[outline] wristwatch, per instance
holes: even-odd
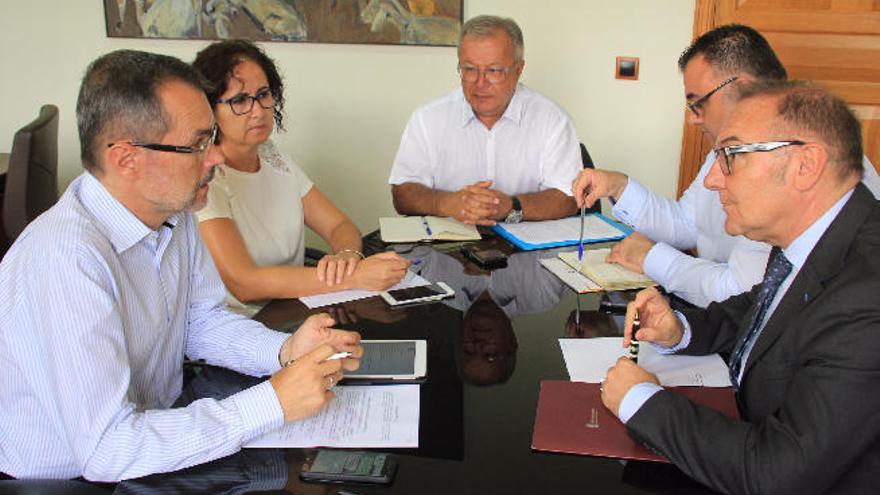
[[[521,204],[519,199],[515,196],[511,196],[512,208],[510,212],[505,219],[505,223],[518,223],[522,221],[523,217],[523,213]]]

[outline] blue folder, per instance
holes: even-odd
[[[525,251],[553,248],[578,244],[580,239],[565,239],[557,241],[537,244],[528,243],[520,239],[506,229],[504,223],[499,223],[493,226],[493,230],[518,248]],[[631,234],[633,230],[627,226],[599,213],[593,213],[586,216],[590,216],[594,215],[620,231],[620,235],[603,238],[584,238],[584,244],[619,240]]]

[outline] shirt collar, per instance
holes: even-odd
[[[523,107],[521,94],[522,90],[522,84],[518,83],[513,96],[500,120],[508,119],[518,125],[522,119]],[[478,120],[472,108],[464,96],[463,90],[459,88],[462,103],[461,108],[461,126],[465,127],[472,122]]]
[[[791,243],[787,248],[783,249],[784,255],[798,271],[802,267],[810,253],[851,196],[853,192],[853,188],[845,194],[815,222]]]
[[[82,176],[79,192],[79,199],[84,208],[94,217],[99,228],[108,239],[116,252],[121,253],[132,247],[154,231],[147,226],[108,191],[101,182],[90,173],[86,172]],[[180,220],[179,214],[174,214],[165,221],[174,227]]]

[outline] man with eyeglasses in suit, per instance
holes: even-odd
[[[715,152],[710,152],[695,179],[677,202],[660,197],[632,178],[618,172],[588,169],[583,171],[573,185],[573,192],[578,203],[585,201],[590,206],[604,196],[615,201],[612,211],[617,217],[637,231],[613,247],[608,260],[649,276],[671,293],[692,304],[703,307],[747,290],[760,281],[770,252],[769,245],[725,233],[724,226],[726,215],[722,209],[716,192],[709,190],[703,182],[715,158]],[[788,74],[765,38],[751,27],[733,24],[719,27],[702,35],[681,55],[678,64],[683,76],[689,122],[701,127],[708,140],[714,141],[721,127],[734,107],[736,88],[756,81],[785,80]],[[880,191],[880,180],[873,166],[865,157],[863,180],[876,197]],[[697,257],[686,254],[691,249],[697,250]]]
[[[522,32],[514,20],[490,16],[478,16],[464,24],[459,41],[458,66],[462,88],[421,107],[414,112],[404,131],[389,179],[395,207],[399,214],[453,217],[468,224],[491,225],[501,221],[513,223],[525,220],[541,220],[561,218],[576,213],[576,205],[571,195],[570,184],[582,167],[577,137],[569,117],[556,104],[518,82],[524,68]]]
[[[603,404],[623,421],[631,437],[663,455],[689,476],[719,492],[734,494],[876,493],[880,456],[880,397],[875,391],[880,375],[880,259],[880,204],[862,182],[863,150],[860,123],[842,100],[815,86],[799,82],[769,81],[742,87],[737,104],[715,139],[716,159],[705,176],[705,185],[718,194],[726,214],[725,230],[773,246],[761,283],[749,291],[704,308],[674,311],[655,287],[640,292],[628,307],[623,345],[629,345],[635,317],[639,318],[638,340],[663,352],[691,355],[729,354],[728,364],[740,417],[732,418],[661,387],[656,376],[623,357],[609,371],[600,388]]]

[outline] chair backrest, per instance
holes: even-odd
[[[15,134],[10,155],[3,201],[3,227],[7,242],[11,245],[18,236],[30,222],[54,204],[58,198],[57,178],[58,162],[58,125],[59,115],[58,108],[53,105],[43,105],[38,117]]]
[[[591,169],[595,168],[593,161],[591,157],[584,144],[581,141],[580,145],[580,149],[582,161],[582,165],[584,169],[590,168]],[[600,201],[596,201],[593,206],[587,209],[587,213],[601,213],[601,206]]]

